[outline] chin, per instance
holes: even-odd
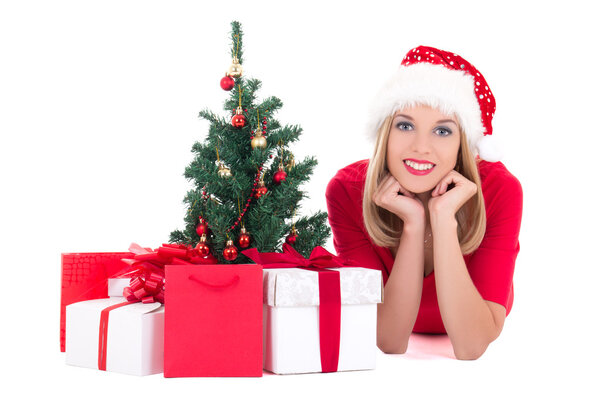
[[[427,192],[431,192],[445,175],[450,172],[449,168],[448,171],[439,170],[423,176],[417,176],[405,171],[396,171],[400,173],[393,173],[400,185],[412,193],[417,194],[421,194]]]
[[[410,184],[404,185],[400,184],[412,193],[417,194],[419,194],[432,191],[435,187],[435,185],[431,186],[432,185],[412,185]]]
[[[396,178],[400,185],[410,192],[415,194],[419,194],[432,191],[435,187],[439,181],[431,176],[427,176],[419,177],[411,175],[407,177],[406,175],[400,174],[400,179]]]

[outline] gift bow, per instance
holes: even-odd
[[[312,268],[331,268],[348,267],[348,261],[329,252],[321,246],[316,246],[312,251],[308,259],[304,257],[291,246],[284,242],[282,249],[283,253],[260,253],[255,247],[244,251],[242,253],[257,263],[262,265],[266,268],[293,268],[297,267]]]
[[[332,254],[319,245],[313,249],[309,258],[305,258],[288,244],[283,243],[283,253],[259,253],[257,249],[253,248],[241,252],[264,268],[300,268],[318,272],[319,292],[319,331],[321,364],[322,372],[333,372],[337,371],[339,359],[341,316],[341,300],[339,271],[325,269],[330,268],[348,267],[345,260]]]
[[[126,263],[134,267],[134,270],[118,276],[120,278],[131,277],[130,285],[123,290],[123,296],[130,302],[139,302],[146,303],[159,302],[164,304],[165,265],[181,264],[212,264],[217,260],[212,257],[200,257],[198,253],[192,247],[181,244],[164,244],[156,250],[141,247],[137,244],[133,243],[129,246],[129,251],[134,254],[133,259],[121,259]]]

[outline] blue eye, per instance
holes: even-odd
[[[398,129],[403,130],[409,130],[407,129],[402,129],[403,126],[406,126],[412,128],[412,125],[410,123],[404,122],[399,122],[396,126]]]
[[[443,133],[438,135],[444,137],[447,136],[448,136],[452,134],[452,131],[448,129],[443,127],[439,127],[438,129],[437,127],[435,131],[436,133],[441,131]]]

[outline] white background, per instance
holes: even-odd
[[[315,396],[318,391],[350,398],[409,397],[505,398],[512,395],[597,397],[598,347],[598,174],[597,170],[599,65],[596,18],[584,2],[500,2],[494,7],[478,2],[371,1],[367,2],[203,2],[107,1],[5,2],[0,7],[0,201],[3,290],[1,376],[3,392],[15,390],[14,398],[52,392],[63,398],[263,398],[276,395],[291,398]],[[182,175],[191,158],[191,145],[205,137],[209,124],[196,117],[204,107],[224,115],[222,104],[228,95],[218,84],[229,64],[230,21],[240,20],[245,36],[245,75],[262,80],[261,98],[273,95],[285,102],[277,117],[282,124],[300,124],[305,131],[294,151],[298,159],[314,154],[320,162],[307,189],[312,199],[304,203],[304,213],[326,208],[325,185],[340,167],[370,156],[371,148],[363,133],[369,103],[376,90],[411,48],[424,44],[458,53],[475,65],[484,75],[498,101],[493,133],[508,150],[503,162],[523,184],[524,210],[515,278],[515,302],[502,334],[478,361],[455,361],[447,337],[413,336],[407,355],[379,355],[375,371],[227,379],[165,379],[160,375],[138,378],[66,366],[59,345],[60,252],[126,250],[131,242],[154,247],[168,240],[169,231],[182,227],[185,208],[182,200],[190,185]]]

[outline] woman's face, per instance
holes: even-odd
[[[457,119],[452,116],[445,115],[436,109],[428,106],[416,106],[395,113],[390,130],[387,149],[387,163],[389,171],[404,188],[413,193],[422,193],[432,190],[442,178],[450,172],[456,165],[458,152],[460,145],[460,133]]]

